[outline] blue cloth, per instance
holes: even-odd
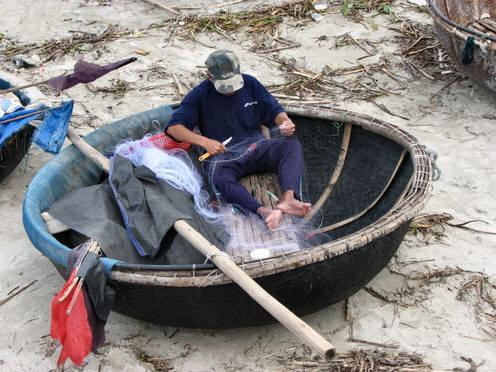
[[[298,140],[293,137],[261,140],[252,145],[245,156],[237,157],[231,161],[227,161],[231,155],[230,151],[216,156],[222,160],[214,163],[215,167],[211,171],[212,182],[215,190],[228,203],[237,205],[255,214],[262,205],[239,182],[240,178],[250,175],[271,172],[277,173],[282,194],[290,189],[295,192],[295,197],[301,200],[301,182],[304,170],[304,162],[302,148]]]
[[[35,134],[34,141],[37,145],[45,151],[55,154],[58,154],[66,138],[68,127],[72,115],[73,107],[73,100],[64,102],[60,106],[50,109],[46,114],[42,123]]]
[[[221,142],[232,136],[233,138],[231,145],[242,141],[250,137],[261,133],[261,125],[264,124],[270,127],[274,125],[275,116],[285,110],[257,79],[249,75],[243,74],[244,86],[232,95],[225,95],[217,92],[211,80],[205,80],[193,89],[183,100],[180,106],[174,113],[167,127],[181,124],[192,130],[198,126],[202,135]]]
[[[27,110],[19,110],[9,114],[5,115],[0,118],[0,148],[2,148],[5,142],[12,136],[19,131],[32,120],[39,118],[41,114],[31,116],[19,119],[8,123],[2,124],[2,122],[13,118],[28,114],[33,113],[42,109],[42,106],[36,108]]]

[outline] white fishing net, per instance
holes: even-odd
[[[214,219],[218,218],[218,214],[209,206],[209,195],[207,191],[203,189],[203,179],[193,165],[191,160],[186,152],[180,149],[165,151],[157,148],[145,140],[132,141],[124,142],[116,147],[115,153],[121,156],[128,158],[136,166],[145,166],[156,174],[157,178],[165,181],[176,189],[189,193],[193,198],[196,212],[208,219]]]
[[[306,249],[312,245],[305,236],[310,229],[308,222],[300,218],[284,214],[278,227],[272,231],[268,229],[263,219],[257,214],[251,212],[240,206],[226,203],[215,186],[214,178],[216,171],[221,164],[233,163],[246,157],[252,156],[255,151],[264,151],[266,146],[271,145],[264,136],[255,136],[233,146],[229,146],[226,153],[212,157],[200,163],[207,180],[208,185],[204,184],[202,175],[188,153],[183,150],[177,149],[165,151],[157,148],[148,141],[146,137],[142,140],[124,142],[115,148],[115,153],[125,157],[132,161],[135,166],[145,166],[154,172],[158,178],[168,182],[171,186],[188,193],[193,197],[196,212],[203,217],[217,229],[221,229],[229,235],[229,241],[223,249],[231,256],[241,256],[247,259],[261,259]],[[277,203],[279,195],[266,188],[262,183],[254,187],[259,191],[258,199],[271,200],[274,207]],[[265,170],[277,174],[277,163],[271,168]],[[276,136],[278,132],[272,131],[272,137]]]

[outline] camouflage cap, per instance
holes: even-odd
[[[232,93],[242,88],[244,84],[244,82],[240,72],[240,64],[238,59],[234,52],[229,50],[218,50],[211,53],[205,62],[210,77],[213,82],[216,89],[219,93],[226,94]]]

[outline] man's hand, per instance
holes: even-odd
[[[205,139],[201,145],[206,151],[213,155],[214,155],[225,152],[227,150],[225,146],[220,142],[211,139],[205,138]]]
[[[279,129],[282,135],[285,136],[290,136],[294,134],[295,130],[295,125],[289,118],[285,120],[279,125]]]

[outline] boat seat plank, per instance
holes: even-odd
[[[299,250],[300,246],[295,226],[291,218],[284,216],[277,230],[273,232],[269,231],[263,223],[258,220],[251,217],[245,218],[240,215],[232,220],[234,221],[231,226],[235,239],[231,239],[225,250],[232,255],[237,255],[243,257],[243,259],[251,260],[249,252],[246,248],[255,247],[258,249],[266,248],[274,255],[287,252]],[[276,174],[272,173],[251,175],[240,179],[240,184],[244,186],[251,195],[264,206],[273,209],[276,207],[278,201],[281,196],[281,192]],[[268,131],[264,129],[264,134],[267,135]],[[277,196],[276,199],[271,195]]]

